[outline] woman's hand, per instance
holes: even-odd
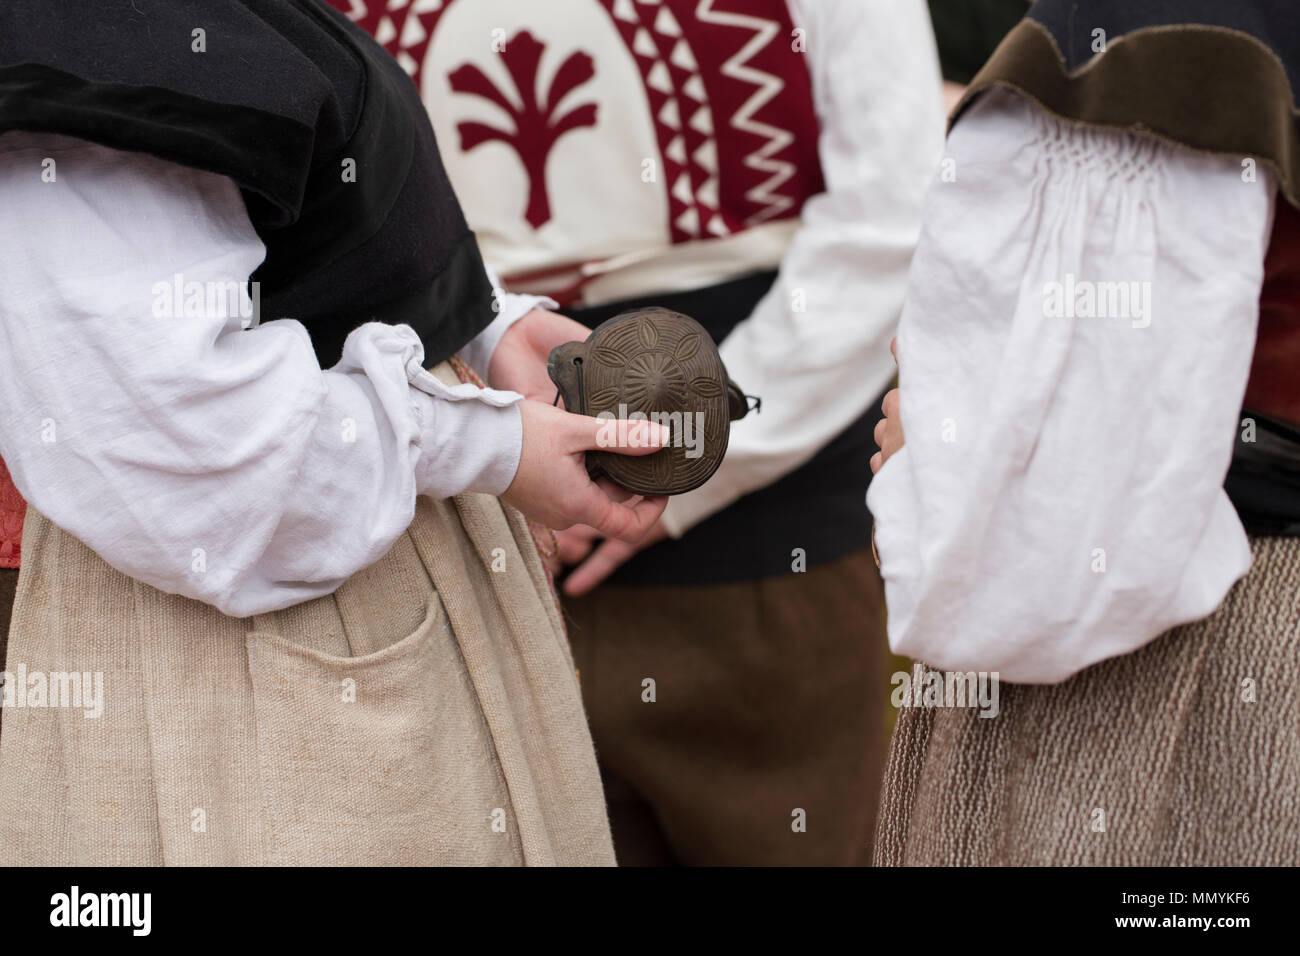
[[[567,317],[541,309],[534,309],[508,328],[493,352],[489,365],[488,381],[493,388],[518,392],[527,398],[552,404],[558,390],[547,374],[547,363],[552,349],[567,342],[586,340],[591,329]]]
[[[899,413],[900,391],[896,388],[886,393],[882,403],[882,411],[885,417],[878,422],[874,431],[874,439],[880,450],[871,457],[869,465],[874,476],[888,459],[904,445],[904,437]],[[896,338],[891,341],[891,351],[897,364]]]
[[[525,400],[518,405],[523,421],[523,446],[517,473],[503,498],[530,518],[557,531],[577,525],[588,525],[604,537],[633,542],[640,540],[657,523],[668,501],[664,496],[640,498],[603,479],[594,483],[586,471],[585,452],[596,449],[627,455],[645,455],[657,452],[670,438],[669,428],[646,420],[604,420],[572,414],[540,402]]]

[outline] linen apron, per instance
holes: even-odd
[[[334,594],[251,619],[233,619],[200,602],[161,592],[118,572],[34,509],[28,511],[6,669],[28,706],[6,706],[0,740],[0,860],[22,865],[614,864],[603,794],[571,656],[553,593],[524,517],[492,496],[468,494],[441,501],[419,497],[413,522],[383,559],[349,579]],[[102,674],[102,716],[84,706],[33,706],[32,675]],[[458,380],[444,362],[436,372],[452,384]]]

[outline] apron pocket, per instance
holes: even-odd
[[[357,657],[330,656],[266,631],[248,632],[247,643],[266,807],[274,836],[271,862],[287,865],[493,864],[519,861],[518,837],[494,746],[440,598],[433,592],[423,623],[411,635],[377,652]]]

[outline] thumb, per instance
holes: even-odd
[[[659,450],[671,442],[671,428],[645,419],[620,419],[609,417],[605,418],[585,418],[583,428],[578,436],[580,443],[577,450],[602,450],[628,455],[647,455]]]

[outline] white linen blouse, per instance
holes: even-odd
[[[944,669],[997,672],[1009,682],[1056,683],[1095,662],[1132,651],[1173,626],[1209,615],[1251,564],[1247,537],[1223,489],[1251,360],[1275,188],[1271,174],[1242,157],[1203,154],[1128,132],[1091,129],[1061,121],[1008,91],[984,95],[954,128],[930,192],[899,331],[900,397],[905,446],[877,474],[868,491],[889,608],[888,632],[893,651]]]
[[[365,324],[349,335],[339,364],[323,371],[302,323],[283,318],[244,330],[244,319],[216,296],[192,311],[161,294],[177,275],[203,289],[245,283],[266,254],[231,179],[63,136],[11,131],[0,138],[0,451],[18,488],[32,505],[124,573],[165,591],[197,599],[237,618],[275,610],[332,592],[354,573],[382,557],[413,519],[417,493],[442,498],[469,491],[499,494],[509,487],[518,465],[523,433],[516,394],[466,385],[448,387],[425,370],[422,344],[411,327]],[[482,374],[505,328],[547,298],[501,295],[499,316],[464,352]]]

